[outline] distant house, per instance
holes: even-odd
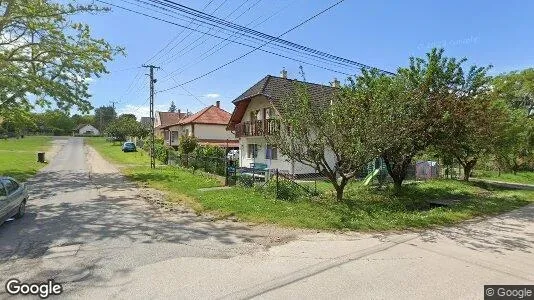
[[[81,124],[77,126],[75,130],[75,133],[81,135],[100,135],[100,131],[97,128],[90,124]]]
[[[140,122],[141,124],[149,127],[150,129],[151,123],[151,118],[149,117],[141,117]]]
[[[188,116],[175,123],[163,127],[166,144],[172,146],[178,146],[180,136],[184,135],[196,137],[200,145],[214,145],[222,147],[238,148],[238,142],[233,133],[226,130],[231,114],[220,108],[220,101],[216,101],[216,105],[209,106],[194,114]]]
[[[179,109],[178,112],[158,112],[156,113],[154,123],[156,136],[160,137],[161,138],[165,138],[166,141],[168,138],[165,134],[165,130],[162,128],[167,127],[170,125],[176,124],[182,119],[186,117],[186,113],[182,113]]]
[[[270,169],[275,169],[295,175],[311,174],[317,172],[313,168],[281,155],[276,145],[267,144],[266,136],[270,135],[276,131],[278,127],[277,119],[283,116],[283,107],[282,102],[289,96],[296,95],[296,83],[305,86],[313,106],[317,109],[330,104],[334,97],[334,87],[340,83],[335,79],[331,86],[293,80],[287,78],[287,73],[283,70],[280,77],[268,75],[247,90],[233,101],[235,107],[228,124],[228,130],[235,131],[235,135],[239,140],[239,159],[240,167],[249,167],[253,164],[265,164]],[[332,166],[336,163],[332,150],[326,150],[328,164]]]

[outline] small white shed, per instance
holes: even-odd
[[[86,124],[78,126],[77,130],[78,134],[83,135],[100,135],[100,131],[96,128],[93,126],[89,124]]]

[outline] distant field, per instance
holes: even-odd
[[[104,137],[85,137],[84,140],[86,144],[92,146],[96,150],[108,160],[116,164],[121,165],[150,165],[150,157],[142,149],[138,149],[138,152],[128,152],[126,153],[122,152],[121,147],[122,144],[118,142],[114,143],[107,142]]]
[[[516,174],[510,173],[503,173],[499,174],[497,171],[475,171],[476,178],[486,179],[498,181],[515,183],[534,184],[534,172],[517,172]]]
[[[37,162],[37,152],[44,151],[48,151],[51,145],[51,137],[39,136],[26,136],[25,138],[19,139],[0,139],[0,175],[13,177],[19,180],[23,181],[35,174],[40,169],[46,165]]]

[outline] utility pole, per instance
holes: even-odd
[[[115,110],[115,104],[120,102],[118,101],[110,101],[110,102],[112,105],[113,110]]]
[[[158,69],[160,68],[152,65],[142,65],[142,67],[149,68],[150,72],[150,73],[146,75],[149,75],[150,79],[150,110],[151,132],[151,141],[150,150],[151,164],[151,168],[154,169],[155,167],[155,133],[154,120],[155,122],[154,113],[154,84],[158,80],[154,79],[154,69]]]

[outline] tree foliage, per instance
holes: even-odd
[[[49,0],[1,0],[0,5],[0,92],[0,117],[15,109],[28,111],[35,106],[48,107],[53,104],[66,111],[76,106],[81,112],[88,112],[92,107],[88,99],[90,95],[88,91],[89,79],[93,76],[98,77],[107,71],[105,66],[116,54],[124,52],[121,48],[112,46],[102,39],[94,38],[88,25],[70,20],[72,16],[83,13],[97,13],[107,10],[93,5],[80,5],[67,2],[53,2]]]
[[[106,134],[113,137],[117,140],[121,141],[125,141],[127,137],[131,137],[144,138],[149,135],[149,130],[144,126],[136,120],[135,116],[124,114],[109,124],[105,131]]]
[[[95,121],[97,126],[101,131],[105,131],[108,125],[112,122],[117,118],[117,114],[115,110],[112,106],[102,106],[100,107],[95,109]]]

